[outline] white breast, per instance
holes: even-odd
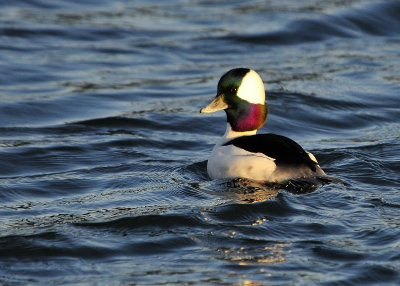
[[[242,178],[246,178],[258,181],[272,180],[271,176],[274,172],[276,168],[276,164],[274,163],[274,159],[267,156],[261,153],[252,153],[236,147],[232,145],[224,146],[216,145],[212,151],[210,159],[208,160],[207,169],[209,175],[212,179],[235,178],[239,177]]]

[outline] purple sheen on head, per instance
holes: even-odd
[[[255,130],[259,129],[263,126],[266,121],[266,107],[265,105],[257,104],[250,104],[248,109],[246,113],[243,113],[238,116],[237,120],[234,120],[234,122],[230,122],[233,130],[241,132]]]

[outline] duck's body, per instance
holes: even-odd
[[[207,170],[209,175],[212,179],[233,178],[245,178],[265,182],[281,182],[293,178],[320,176],[325,175],[312,154],[305,151],[294,141],[286,137],[270,133],[268,134],[253,134],[250,132],[245,135],[232,131],[230,126],[228,125],[226,134],[214,147],[207,164]]]
[[[200,111],[205,113],[225,110],[228,122],[225,134],[214,148],[207,164],[207,172],[212,179],[235,178],[243,178],[265,182],[281,182],[289,179],[320,176],[326,175],[312,154],[307,152],[296,142],[286,137],[274,134],[256,134],[257,130],[264,125],[267,115],[267,107],[265,103],[265,92],[263,82],[257,73],[252,70],[240,68],[231,70],[222,76],[218,84],[218,93],[215,99],[206,107]]]

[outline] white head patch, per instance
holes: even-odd
[[[258,74],[258,73],[253,70],[250,70],[243,78],[240,86],[237,92],[237,96],[251,103],[256,104],[265,104],[265,90],[263,82],[261,78]]]

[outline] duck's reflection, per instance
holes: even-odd
[[[314,192],[319,186],[335,182],[338,183],[334,179],[325,177],[322,178],[318,177],[312,178],[304,178],[294,179],[281,183],[263,183],[241,178],[222,182],[221,184],[224,188],[224,194],[228,197],[233,199],[242,204],[250,203],[261,202],[274,198],[282,190],[284,190],[294,194],[305,194]]]
[[[262,184],[261,183],[249,180],[239,178],[224,183],[225,190],[227,198],[231,198],[239,203],[245,204],[248,203],[262,202],[273,198],[279,193],[279,189]]]

